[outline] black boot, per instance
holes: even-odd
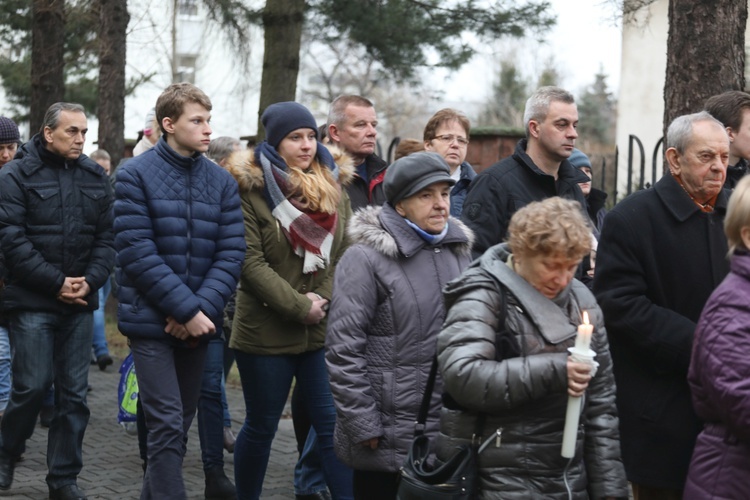
[[[204,494],[206,500],[236,500],[236,491],[235,487],[227,477],[222,467],[215,467],[205,471],[205,483],[206,485]]]
[[[0,490],[8,490],[12,486],[14,469],[16,460],[14,460],[11,456],[7,455],[4,451],[0,450]]]

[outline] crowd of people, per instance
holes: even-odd
[[[750,291],[750,134],[750,95],[734,90],[708,99],[704,111],[676,118],[668,127],[665,144],[666,173],[652,188],[637,192],[606,211],[607,193],[592,187],[593,163],[576,145],[578,112],[573,95],[558,87],[541,87],[528,98],[524,115],[525,134],[512,155],[478,173],[466,160],[472,130],[468,117],[454,109],[440,109],[426,122],[422,141],[404,141],[390,165],[376,154],[378,116],[371,100],[348,94],[334,100],[323,128],[304,105],[286,101],[267,106],[261,117],[266,139],[246,150],[236,137],[211,138],[211,99],[192,83],[168,86],[149,113],[135,153],[112,172],[107,152],[82,153],[87,129],[85,109],[71,102],[51,105],[40,131],[23,144],[15,122],[0,116],[0,271],[3,285],[0,347],[0,491],[12,488],[14,470],[43,408],[49,408],[46,482],[51,500],[86,499],[76,480],[83,466],[82,441],[90,415],[86,402],[89,364],[104,370],[113,363],[104,337],[104,307],[113,282],[116,286],[118,330],[128,338],[138,380],[138,443],[143,465],[142,499],[183,499],[187,496],[182,469],[188,429],[197,416],[207,499],[259,499],[280,417],[290,396],[299,457],[293,480],[297,499],[397,499],[402,466],[417,431],[433,441],[435,464],[447,461],[460,447],[477,444],[476,498],[659,499],[750,499],[750,395],[746,388],[750,339],[746,290]],[[231,362],[237,362],[245,403],[244,423],[234,439],[223,387]],[[572,402],[580,424],[572,428],[572,456],[561,449]],[[234,451],[234,483],[224,472],[224,451]],[[439,372],[433,393],[424,397],[433,365]],[[594,360],[574,356],[584,345],[595,353]],[[414,426],[424,398],[426,421]]]

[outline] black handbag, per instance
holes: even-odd
[[[417,420],[417,428],[404,464],[401,468],[396,500],[458,500],[475,498],[477,483],[477,462],[479,441],[484,423],[484,414],[478,415],[474,438],[471,444],[463,445],[446,461],[434,467],[429,465],[430,443],[428,437],[424,435],[424,428],[434,385],[437,369],[437,357],[433,362]]]

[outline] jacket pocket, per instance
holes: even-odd
[[[89,224],[96,224],[101,214],[107,207],[107,202],[106,193],[104,187],[98,184],[90,185],[83,184],[78,187],[82,195],[80,200],[83,217]]]
[[[60,225],[62,221],[62,210],[59,183],[48,183],[28,184],[24,186],[27,192],[27,198],[28,202],[26,212],[28,221],[33,225]]]

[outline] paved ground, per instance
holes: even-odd
[[[84,441],[84,465],[78,483],[87,493],[89,499],[101,499],[114,500],[139,498],[142,475],[136,437],[126,434],[117,422],[117,384],[119,380],[118,363],[102,372],[94,365],[90,372],[90,383],[93,389],[88,395],[91,417]],[[46,474],[46,444],[47,430],[37,425],[34,435],[28,442],[24,461],[17,465],[13,487],[7,492],[0,492],[0,499],[29,499],[40,500],[48,498],[48,490],[44,479]],[[270,500],[294,499],[292,476],[297,454],[291,419],[282,419],[274,442],[262,498]],[[201,465],[197,424],[194,420],[190,435],[183,473],[188,491],[188,498],[192,500],[203,499],[204,477]],[[244,404],[240,389],[227,387],[227,395],[233,420],[233,428],[237,432],[244,417]],[[225,453],[225,472],[233,480],[234,475],[233,455]]]

